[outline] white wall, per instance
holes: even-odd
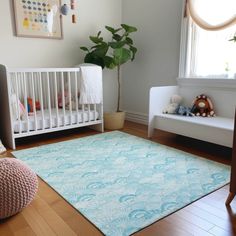
[[[135,36],[135,41],[138,48],[138,53],[134,62],[123,65],[123,80],[122,91],[123,109],[137,113],[148,113],[148,98],[149,88],[156,85],[161,85],[174,84],[178,73],[179,49],[181,17],[182,0],[94,0],[79,0],[78,15],[78,24],[72,24],[70,17],[63,17],[64,40],[36,39],[15,37],[13,24],[11,7],[8,1],[0,1],[0,63],[8,65],[10,67],[58,67],[71,66],[82,62],[84,53],[78,48],[83,45],[88,45],[88,35],[95,34],[100,30],[104,30],[104,25],[117,26],[122,22],[133,25],[139,29]],[[104,106],[107,111],[115,109],[117,93],[116,88],[116,70],[111,71],[106,69],[104,71]]]
[[[72,24],[69,16],[63,18],[64,40],[41,39],[23,38],[14,36],[14,25],[12,12],[12,8],[9,1],[0,1],[0,64],[5,64],[10,67],[67,67],[82,63],[84,54],[79,48],[81,46],[88,45],[88,36],[95,34],[100,30],[103,30],[105,25],[118,26],[121,22],[121,0],[78,0],[78,19],[77,24]],[[113,96],[115,87],[115,80],[111,79],[116,76],[114,71],[104,71],[104,100],[105,110],[111,109],[114,105],[114,100]]]
[[[137,113],[142,115],[148,113],[148,109],[149,91],[150,87],[160,85],[169,85],[176,84],[176,78],[178,75],[179,57],[180,37],[181,24],[182,0],[124,0],[122,8],[123,22],[138,27],[138,32],[134,34],[134,38],[138,51],[137,56],[135,60],[123,66],[122,76],[123,80],[123,84],[122,88],[123,92],[123,109],[134,114]]]

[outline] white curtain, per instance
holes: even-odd
[[[233,25],[236,24],[236,0],[186,0],[186,10],[188,14],[197,25],[202,28],[209,31],[215,31],[224,29]]]

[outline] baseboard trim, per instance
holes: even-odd
[[[126,120],[138,123],[147,125],[148,123],[148,115],[144,113],[135,112],[131,111],[126,111],[125,110],[126,114],[125,120]]]

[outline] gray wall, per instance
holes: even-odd
[[[124,0],[122,8],[123,22],[137,27],[138,31],[134,37],[138,50],[137,56],[135,60],[123,66],[122,75],[123,80],[122,83],[122,105],[123,109],[132,113],[148,114],[148,110],[149,90],[152,86],[176,84],[176,77],[178,76],[179,56],[181,26],[182,0]]]

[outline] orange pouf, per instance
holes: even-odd
[[[29,204],[34,198],[38,188],[38,182],[36,174],[27,166],[21,161],[14,158],[0,158],[0,219],[6,218],[11,216],[19,212]]]

